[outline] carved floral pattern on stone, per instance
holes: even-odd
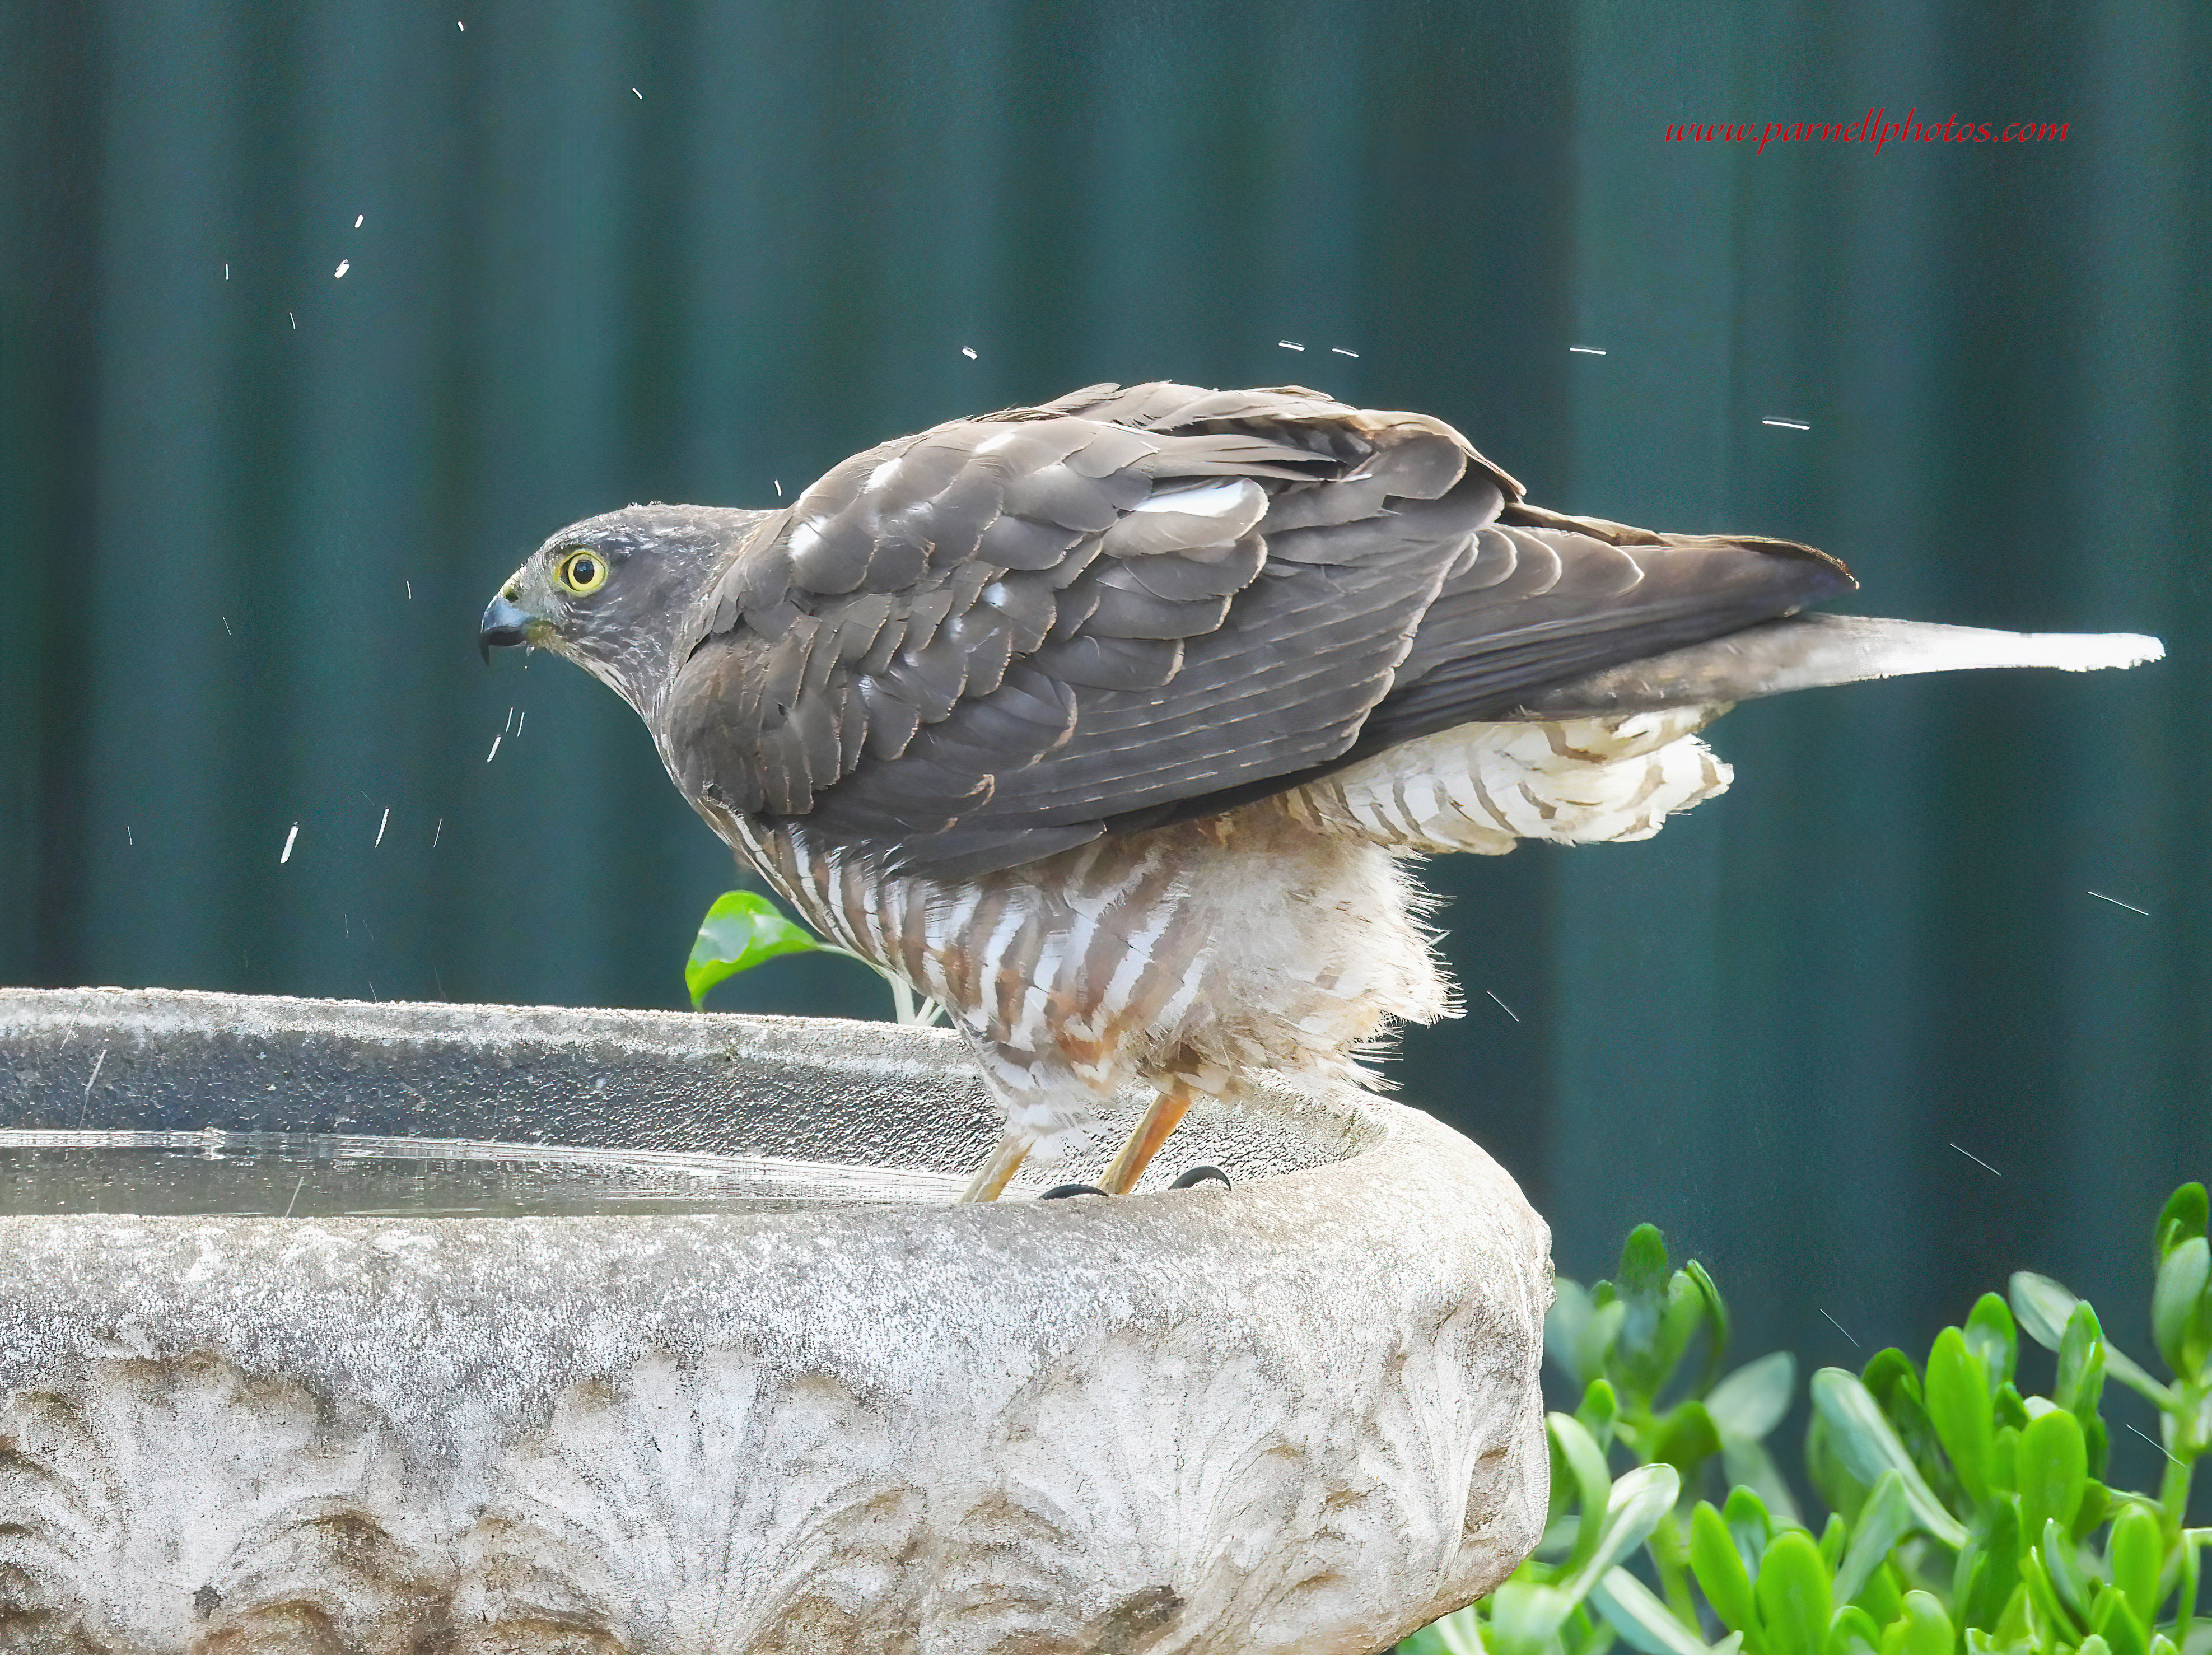
[[[905,1647],[896,1609],[916,1547],[923,1499],[887,1445],[883,1412],[862,1406],[833,1376],[810,1373],[785,1386],[763,1384],[773,1370],[747,1354],[725,1351],[689,1360],[654,1352],[617,1383],[594,1382],[566,1391],[547,1425],[520,1442],[501,1467],[498,1499],[514,1526],[502,1555],[570,1559],[565,1589],[597,1603],[625,1646],[676,1652],[807,1652],[842,1647],[865,1634],[886,1649]]]
[[[1228,1349],[1207,1320],[1192,1317],[1146,1340],[1121,1328],[1085,1340],[1027,1382],[971,1445],[937,1444],[925,1465],[908,1421],[819,1372],[782,1382],[751,1352],[650,1353],[623,1375],[574,1384],[459,1498],[404,1466],[382,1421],[320,1404],[299,1384],[252,1378],[217,1355],[98,1362],[76,1384],[16,1396],[0,1409],[0,1647],[82,1655],[162,1650],[202,1655],[813,1655],[826,1650],[1328,1654],[1313,1626],[1362,1624],[1462,1579],[1469,1546],[1508,1568],[1540,1513],[1525,1465],[1528,1405],[1493,1369],[1526,1370],[1510,1338],[1462,1310],[1392,1346],[1361,1350]]]
[[[394,1536],[369,1511],[397,1508],[406,1479],[376,1426],[320,1404],[302,1387],[280,1380],[253,1380],[219,1357],[203,1354],[169,1362],[130,1358],[97,1362],[80,1384],[13,1396],[0,1410],[0,1629],[14,1622],[60,1648],[185,1648],[208,1638],[210,1655],[243,1611],[279,1609],[294,1628],[321,1628],[343,1647],[374,1646],[416,1625],[434,1597],[434,1565],[421,1548]]]

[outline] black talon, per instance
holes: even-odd
[[[1189,1189],[1209,1180],[1217,1181],[1224,1187],[1231,1187],[1231,1180],[1218,1168],[1206,1164],[1190,1168],[1176,1179],[1170,1187],[1176,1190]]]
[[[1108,1192],[1095,1185],[1084,1183],[1071,1183],[1060,1185],[1043,1192],[1037,1199],[1043,1200],[1054,1200],[1081,1196],[1107,1196]]]

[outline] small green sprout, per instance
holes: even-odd
[[[882,977],[891,990],[896,1022],[926,1026],[944,1019],[944,1009],[933,1000],[917,996],[907,981],[852,951],[823,940],[784,915],[769,898],[755,891],[730,891],[715,899],[703,919],[685,967],[685,980],[694,1009],[702,1009],[706,995],[720,982],[784,955],[814,952],[856,960]]]

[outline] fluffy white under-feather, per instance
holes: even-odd
[[[1656,833],[1668,816],[1726,790],[1733,774],[1694,733],[1726,708],[1705,706],[1555,721],[1471,724],[1402,744],[1290,794],[1285,806],[1294,817],[1326,833],[1350,833],[1392,849],[1420,852],[1505,853],[1522,838],[1575,844],[1642,839]]]

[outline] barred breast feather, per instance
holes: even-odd
[[[1451,1000],[1419,916],[1430,906],[1402,858],[1371,840],[1317,833],[1279,798],[1224,815],[1097,841],[1023,867],[954,881],[888,873],[801,828],[738,827],[745,853],[812,926],[855,952],[902,974],[945,1007],[978,1050],[987,1080],[1012,1119],[1045,1141],[1082,1129],[1130,1083],[1178,1080],[1206,1096],[1231,1097],[1261,1070],[1308,1087],[1374,1082],[1358,1056],[1394,1019],[1427,1022],[1448,1012]]]

